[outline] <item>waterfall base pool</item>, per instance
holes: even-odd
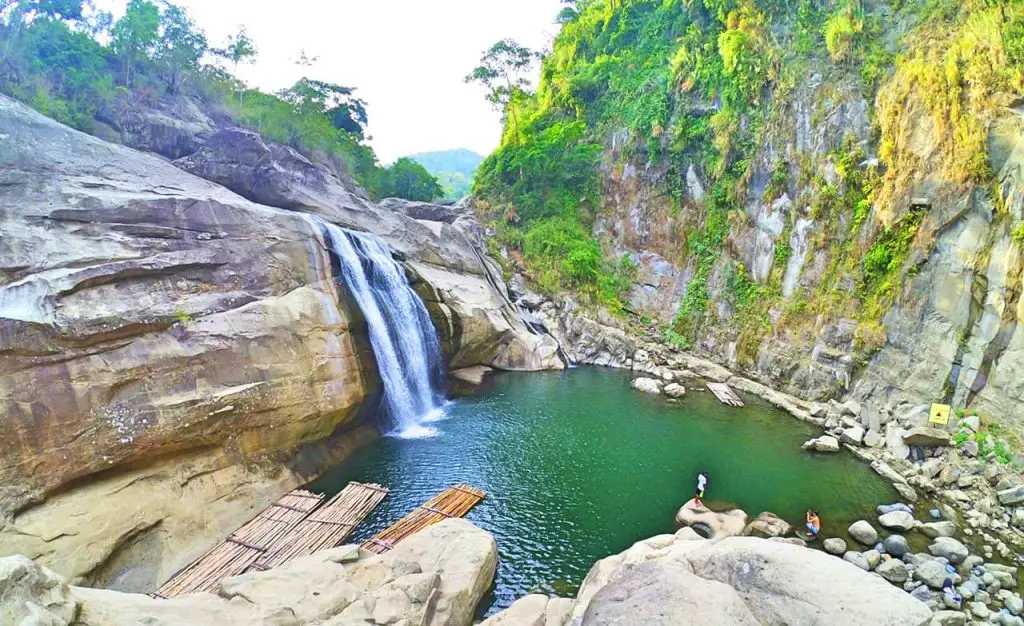
[[[528,592],[573,595],[594,562],[626,548],[639,539],[675,530],[674,513],[694,493],[696,473],[704,469],[710,474],[706,502],[731,502],[753,515],[769,510],[799,526],[808,507],[821,511],[824,535],[843,535],[850,522],[872,512],[875,505],[896,499],[891,487],[848,453],[816,455],[801,451],[800,444],[815,433],[815,429],[744,393],[745,409],[722,406],[709,392],[691,392],[678,403],[631,390],[629,372],[579,367],[562,373],[495,374],[476,395],[457,400],[448,409],[449,418],[436,424],[438,436],[422,439],[383,438],[363,449],[310,487],[332,495],[353,479],[386,484],[392,491],[352,539],[359,541],[388,526],[449,485],[466,481],[489,495],[467,518],[496,536],[500,557],[495,587],[480,606],[480,615],[494,613]]]

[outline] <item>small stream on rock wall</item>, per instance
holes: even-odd
[[[747,394],[742,410],[723,406],[709,393],[691,392],[678,404],[631,390],[629,372],[583,367],[560,373],[509,373],[495,375],[474,395],[456,400],[447,409],[448,418],[436,424],[437,436],[418,439],[384,438],[366,447],[309,487],[333,495],[351,480],[382,483],[392,491],[350,540],[358,542],[385,528],[446,487],[463,481],[486,491],[488,496],[467,518],[495,535],[500,555],[495,587],[481,605],[481,614],[492,613],[531,591],[572,596],[595,561],[623,550],[639,539],[675,530],[674,513],[693,494],[695,473],[703,469],[710,473],[707,503],[731,502],[753,515],[769,510],[800,526],[805,509],[816,508],[822,513],[824,536],[844,535],[848,524],[861,517],[873,518],[874,506],[897,498],[890,486],[850,454],[815,455],[800,450],[802,441],[821,433]]]

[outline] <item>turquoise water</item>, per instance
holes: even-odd
[[[510,373],[493,376],[477,394],[453,402],[448,408],[449,418],[436,424],[439,435],[424,439],[385,438],[368,446],[311,486],[332,495],[353,479],[389,485],[391,493],[353,537],[359,541],[384,528],[449,485],[465,481],[489,493],[467,518],[495,535],[501,556],[495,588],[480,610],[490,614],[531,591],[572,595],[595,561],[626,548],[639,539],[675,530],[674,513],[694,493],[696,472],[706,469],[710,476],[706,502],[731,501],[753,515],[769,510],[798,525],[808,507],[820,510],[825,534],[843,534],[850,522],[871,512],[875,505],[896,499],[891,487],[850,454],[818,455],[802,452],[800,444],[818,432],[752,396],[742,394],[747,406],[741,409],[723,406],[708,392],[691,392],[678,404],[631,390],[629,372],[580,367],[563,373]]]

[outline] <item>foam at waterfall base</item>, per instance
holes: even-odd
[[[448,401],[442,405],[431,410],[426,414],[418,418],[416,422],[403,428],[397,429],[387,433],[386,436],[402,439],[420,439],[429,438],[437,436],[440,432],[436,427],[428,426],[424,424],[440,422],[450,417],[447,408],[452,405],[452,402]]]

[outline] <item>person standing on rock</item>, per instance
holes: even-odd
[[[703,500],[708,479],[706,471],[701,471],[697,477],[697,486],[696,493],[694,497],[695,502],[703,507]]]

